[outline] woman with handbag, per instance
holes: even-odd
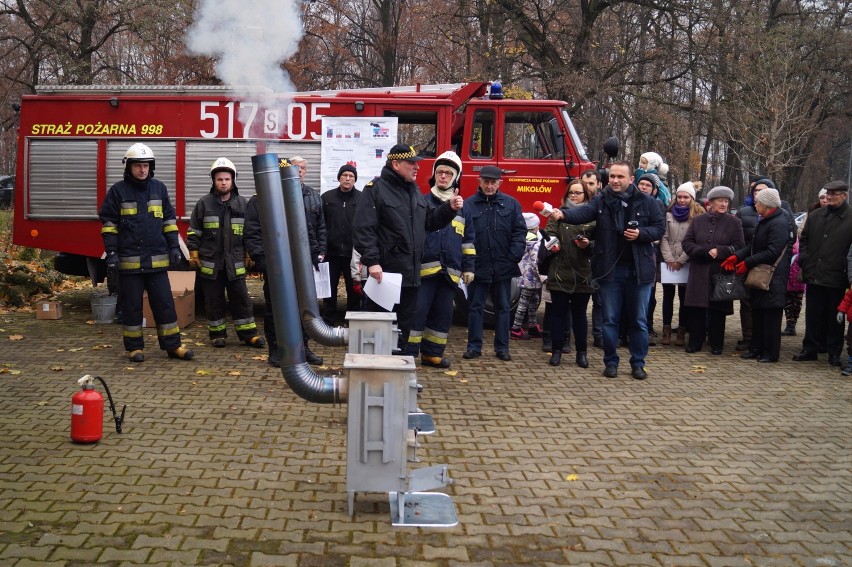
[[[587,309],[589,301],[594,290],[592,282],[591,256],[594,242],[590,239],[596,226],[595,222],[578,225],[572,225],[551,220],[546,227],[548,233],[558,237],[560,244],[560,250],[553,258],[548,269],[546,287],[550,291],[552,312],[551,325],[552,353],[549,364],[557,367],[560,363],[566,336],[566,313],[570,312],[576,350],[576,364],[583,369],[588,367],[587,353],[588,331]],[[590,197],[588,190],[579,180],[574,180],[569,185],[567,193],[568,199],[567,208],[579,206],[587,202]]]
[[[749,288],[752,311],[752,322],[753,334],[747,351],[740,356],[745,359],[755,359],[762,363],[778,362],[780,352],[782,320],[789,270],[783,268],[790,265],[790,254],[796,231],[795,224],[791,216],[781,208],[781,200],[777,190],[766,188],[757,193],[754,204],[759,219],[751,245],[739,249],[722,263],[723,269],[734,270],[741,276],[749,275],[745,283]]]
[[[705,213],[705,208],[695,201],[695,190],[692,182],[686,182],[677,188],[675,197],[666,214],[666,231],[662,239],[660,248],[662,259],[668,270],[675,272],[680,271],[689,261],[689,256],[682,250],[682,242],[693,219],[697,216]],[[671,344],[672,322],[674,314],[674,300],[676,291],[679,299],[678,326],[675,342],[675,346],[684,346],[687,327],[687,310],[684,305],[686,289],[685,284],[662,283],[663,293],[662,313],[663,317],[663,333],[662,344],[667,345]]]
[[[729,187],[716,186],[707,193],[708,202],[707,213],[695,217],[682,242],[682,247],[690,259],[690,271],[686,287],[685,304],[689,309],[688,321],[689,339],[685,352],[692,353],[701,351],[708,328],[712,355],[721,355],[724,341],[726,316],[733,314],[733,300],[711,301],[714,275],[720,274],[722,261],[745,245],[741,220],[727,212],[734,193]]]

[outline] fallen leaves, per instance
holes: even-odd
[[[196,375],[201,376],[209,376],[213,374],[213,372],[209,370],[201,369],[197,369],[196,371]]]
[[[233,370],[228,372],[227,373],[228,376],[237,377],[241,376],[241,372],[237,370]]]
[[[575,474],[570,474],[565,477],[566,482],[567,481],[575,481],[579,479],[579,475]]]
[[[64,371],[64,368],[61,366],[55,365],[50,367],[50,370],[56,372]]]
[[[15,334],[16,335],[11,335],[8,337],[10,341],[17,341],[25,339],[23,335]]]
[[[706,366],[697,365],[693,365],[691,371],[693,373],[702,373],[706,370]]]
[[[451,370],[449,371],[445,371],[444,374],[445,374],[452,377],[452,376],[456,376],[458,373],[458,371]]]
[[[0,368],[0,374],[18,375],[22,374],[20,370],[11,369],[6,367],[2,367],[4,368]]]

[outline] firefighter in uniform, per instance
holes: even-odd
[[[420,353],[422,365],[440,368],[449,368],[451,361],[443,356],[452,320],[455,292],[461,279],[467,285],[473,281],[475,257],[473,225],[463,208],[449,224],[439,230],[427,233],[420,268],[421,283],[418,291],[415,321],[408,338],[406,354],[416,357]],[[438,156],[433,166],[433,175],[429,182],[432,190],[426,199],[432,207],[437,207],[451,199],[459,185],[462,163],[458,155],[450,150]]]
[[[187,243],[190,253],[190,266],[199,271],[208,321],[208,333],[214,347],[223,349],[226,345],[226,291],[235,330],[239,340],[252,347],[261,348],[267,343],[257,333],[257,328],[253,315],[253,307],[246,285],[245,249],[243,245],[243,233],[246,205],[246,200],[238,193],[236,168],[228,158],[220,157],[212,164],[210,173],[213,183],[209,193],[198,201],[191,216],[189,229],[187,233]]]
[[[131,362],[143,362],[144,340],[142,326],[143,292],[147,291],[151,308],[156,325],[160,348],[167,351],[169,357],[187,360],[193,358],[193,352],[181,344],[181,337],[167,273],[169,266],[177,266],[181,259],[175,213],[164,184],[153,177],[155,166],[154,154],[149,147],[141,143],[135,143],[127,151],[124,158],[124,179],[116,183],[109,189],[99,212],[108,269],[117,267],[120,274],[120,298],[123,321],[124,346]]]

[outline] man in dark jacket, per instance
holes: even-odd
[[[483,345],[483,314],[486,297],[491,293],[495,311],[495,328],[494,347],[496,356],[503,361],[511,360],[509,349],[511,281],[520,274],[519,264],[525,251],[526,225],[522,215],[522,208],[517,200],[498,191],[502,181],[502,171],[494,166],[484,166],[480,172],[478,192],[465,205],[465,213],[473,222],[475,237],[476,258],[473,283],[468,287],[468,346],[462,358],[469,359],[480,357]]]
[[[135,143],[127,151],[124,158],[124,178],[109,189],[99,212],[107,266],[111,269],[118,269],[120,277],[124,346],[131,362],[144,362],[144,340],[142,328],[143,294],[146,290],[156,324],[160,348],[167,351],[169,357],[188,360],[193,358],[193,352],[181,344],[181,337],[167,273],[169,266],[177,266],[181,259],[175,213],[164,184],[153,177],[155,160],[152,150],[144,144]]]
[[[819,344],[825,344],[828,351],[828,363],[833,366],[840,366],[840,354],[842,350],[844,325],[836,320],[837,309],[849,285],[846,256],[852,241],[852,210],[847,202],[848,187],[844,181],[833,181],[824,186],[828,202],[827,206],[819,208],[810,213],[800,235],[799,252],[799,262],[806,287],[806,328],[801,352],[793,356],[794,361],[817,360]]]
[[[427,231],[438,230],[451,222],[463,205],[463,200],[457,194],[436,208],[430,205],[415,183],[421,158],[411,146],[397,144],[391,148],[380,176],[366,185],[357,207],[353,223],[353,241],[355,250],[360,254],[361,264],[367,267],[369,276],[381,284],[383,272],[400,273],[402,277],[400,302],[394,309],[397,314],[400,333],[398,346],[401,350],[406,344],[415,319],[417,304],[417,289],[420,283],[421,260]],[[367,297],[365,308],[370,311],[386,311]]]
[[[337,314],[337,289],[340,276],[344,277],[347,296],[347,311],[360,311],[362,289],[358,283],[353,282],[350,267],[353,247],[352,226],[357,204],[362,192],[354,188],[357,177],[357,170],[352,164],[345,164],[339,168],[337,176],[339,187],[325,192],[321,197],[323,205],[323,215],[327,229],[328,239],[326,262],[328,262],[332,296],[324,299],[324,318],[329,325],[335,325]]]
[[[214,347],[223,349],[226,345],[226,305],[230,305],[233,322],[239,340],[250,346],[261,348],[267,343],[258,335],[253,313],[253,307],[246,285],[245,251],[243,241],[246,199],[239,195],[235,180],[237,175],[235,166],[229,159],[222,157],[214,161],[210,174],[213,183],[209,193],[197,202],[190,219],[190,227],[187,233],[187,243],[190,253],[190,265],[199,272],[205,303],[209,336]]]
[[[647,308],[657,269],[653,246],[663,235],[666,221],[654,198],[639,191],[633,183],[633,167],[628,161],[618,161],[610,166],[608,186],[592,200],[583,206],[555,211],[552,216],[570,224],[579,224],[596,221],[594,236],[595,245],[592,261],[593,278],[598,284],[603,309],[604,377],[617,377],[619,360],[617,349],[619,326],[622,310],[627,311],[631,372],[633,379],[641,380],[648,377],[644,369],[648,348]]]

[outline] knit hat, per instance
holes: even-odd
[[[540,221],[538,215],[533,213],[523,213],[523,216],[527,230],[531,230],[531,229],[539,227]]]
[[[755,201],[769,208],[774,209],[781,206],[781,200],[777,189],[767,188],[758,192],[755,197]]]
[[[663,160],[661,156],[655,152],[646,152],[641,155],[640,158],[645,158],[648,162],[650,169],[659,170],[659,169],[663,163]]]
[[[696,197],[696,192],[694,186],[692,182],[685,182],[678,187],[675,194],[683,192],[689,194],[694,201]]]
[[[758,185],[766,185],[766,188],[773,189],[777,189],[777,188],[771,179],[765,177],[756,181],[755,186]]]
[[[352,173],[355,177],[356,182],[357,180],[357,169],[352,165],[346,162],[338,171],[337,176],[337,180],[339,180],[343,173],[347,172]]]
[[[818,198],[821,198],[827,195],[827,190],[824,188],[822,188],[818,193]]]
[[[716,186],[709,191],[707,195],[707,200],[710,201],[717,198],[725,198],[732,202],[734,195],[733,190],[728,187],[724,186]]]
[[[636,182],[637,188],[640,181],[644,180],[649,182],[655,190],[659,191],[659,186],[660,180],[658,176],[654,174],[649,173],[645,173]]]

